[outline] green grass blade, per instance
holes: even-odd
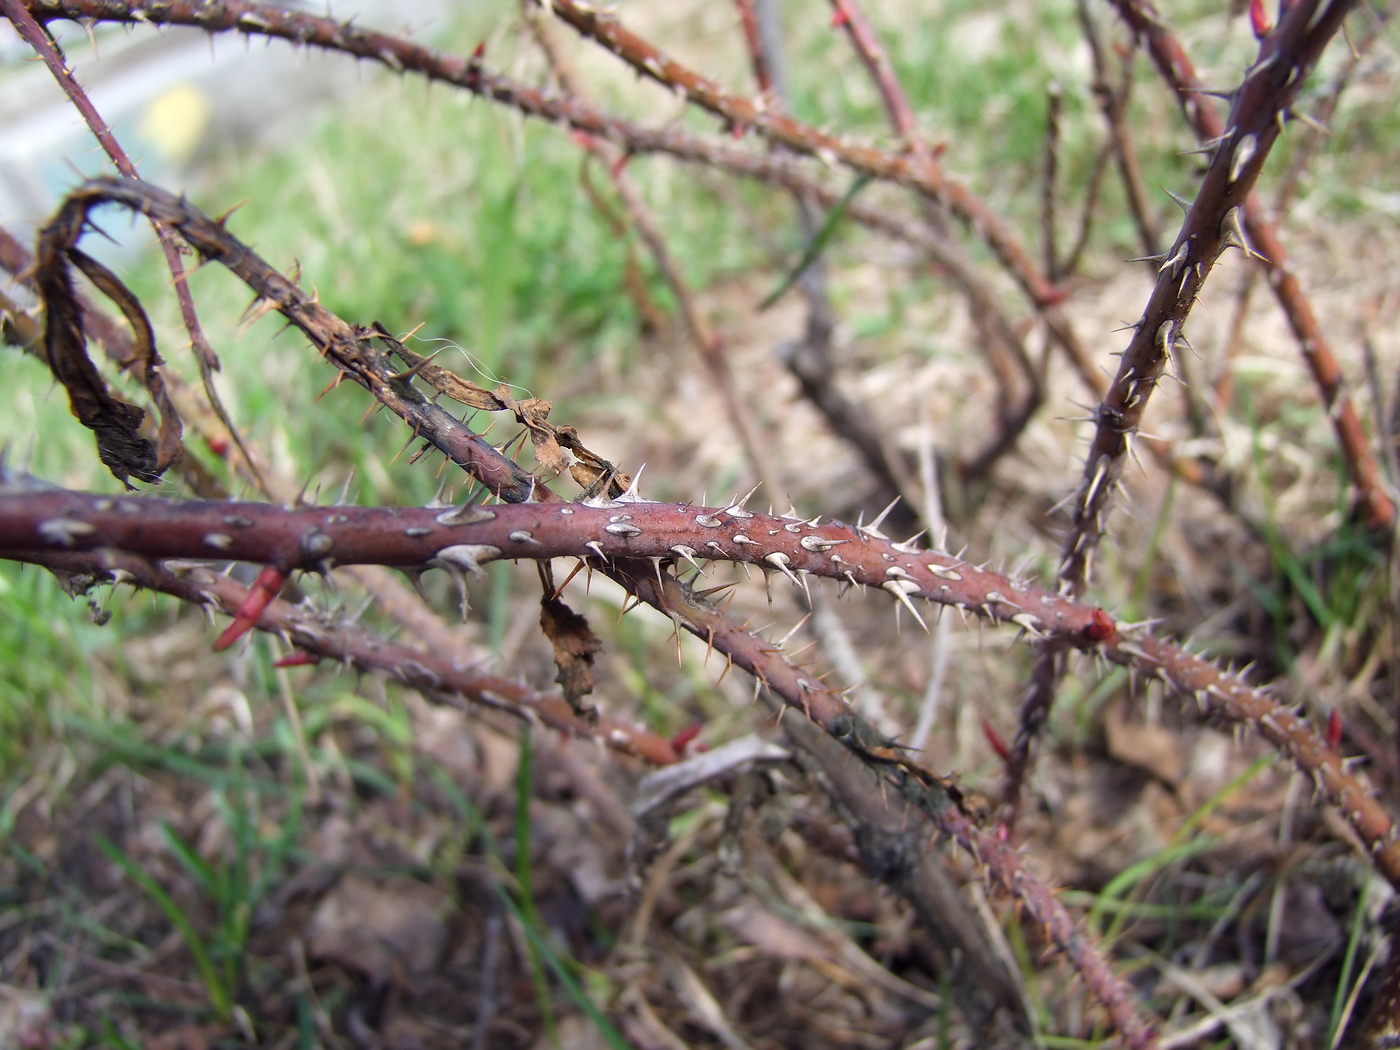
[[[201,889],[212,898],[217,899],[220,891],[220,880],[213,867],[196,853],[189,845],[184,842],[167,821],[161,820],[158,826],[167,847]]]
[[[526,722],[521,725],[516,786],[515,859],[515,873],[520,895],[519,910],[522,925],[530,936],[528,945],[529,963],[546,1032],[550,1045],[559,1046],[548,986],[536,941],[542,928],[532,888],[530,804],[533,796],[533,754],[531,726]]]
[[[821,254],[833,235],[837,226],[860,191],[873,180],[873,175],[861,174],[827,215],[825,222],[809,242],[796,266],[783,281],[759,306],[760,311],[768,309],[794,285]]]
[[[1350,992],[1357,954],[1363,934],[1371,883],[1365,882],[1362,887],[1345,952],[1340,976],[1330,1012],[1325,1046],[1330,1048],[1337,1045],[1341,1021]]]
[[[522,908],[503,887],[498,885],[497,890],[504,903],[521,924],[532,951],[537,953],[549,967],[569,997],[593,1023],[609,1047],[615,1050],[632,1050],[631,1046],[610,1020],[597,1006],[578,983],[546,937],[526,920]]]
[[[177,929],[185,941],[208,992],[218,1019],[226,1021],[231,1016],[232,1002],[230,990],[220,980],[203,943],[188,918],[166,891],[123,850],[101,835],[95,835],[94,840],[99,849],[147,893]]]

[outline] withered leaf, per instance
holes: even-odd
[[[154,483],[179,455],[181,427],[159,372],[152,330],[141,304],[110,270],[73,246],[83,227],[64,211],[41,235],[34,280],[45,307],[44,353],[52,374],[67,390],[73,414],[95,434],[100,458],[116,478],[127,484],[127,478]],[[128,367],[141,367],[140,376],[160,409],[161,423],[155,445],[140,433],[145,411],[114,396],[88,355],[80,305],[68,263],[73,262],[123,311],[131,325],[136,351]]]
[[[597,719],[597,709],[582,700],[594,687],[593,665],[595,654],[603,649],[602,642],[590,628],[586,618],[574,611],[561,599],[546,594],[541,600],[540,624],[542,629],[553,645],[555,662],[558,669],[556,680],[562,687],[566,698],[576,714],[591,721]]]
[[[417,376],[439,393],[470,407],[491,411],[510,411],[530,433],[536,458],[541,466],[556,476],[568,469],[576,483],[590,493],[607,483],[609,496],[620,495],[630,484],[630,479],[617,471],[611,463],[587,449],[580,440],[574,427],[552,425],[547,418],[552,408],[552,402],[538,398],[514,399],[508,386],[502,384],[490,392],[407,348],[376,321],[373,332],[408,366],[402,377]]]
[[[154,333],[144,309],[136,298],[109,269],[77,249],[72,247],[67,254],[99,290],[119,307],[132,329],[132,353],[123,363],[122,369],[135,372],[139,367],[140,378],[156,405],[161,418],[157,439],[155,474],[160,475],[177,460],[182,451],[182,423],[169,397],[159,366],[163,363],[156,349]]]

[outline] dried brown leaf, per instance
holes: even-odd
[[[1105,714],[1105,729],[1109,754],[1118,761],[1143,770],[1172,786],[1179,783],[1185,768],[1185,760],[1177,735],[1162,726],[1129,721],[1121,706],[1110,706]]]
[[[596,653],[602,650],[602,642],[589,626],[586,618],[575,612],[559,598],[547,595],[542,598],[540,622],[542,629],[553,645],[555,662],[558,669],[556,680],[564,690],[565,697],[578,715],[591,719],[597,719],[597,709],[582,700],[594,687],[593,664]]]
[[[392,979],[403,987],[409,987],[436,965],[446,941],[444,917],[451,904],[441,892],[421,882],[405,877],[395,877],[382,884],[353,874],[340,882],[320,903],[311,919],[308,944],[311,954],[362,973],[380,985]]]
[[[158,367],[163,363],[156,349],[154,333],[143,307],[112,271],[76,248],[70,248],[67,253],[70,260],[82,270],[96,288],[115,303],[126,318],[132,330],[132,354],[121,364],[124,370],[137,373],[159,410],[160,420],[156,449],[156,473],[161,474],[176,461],[182,450],[182,425],[167,392],[163,376]]]
[[[406,347],[376,322],[373,330],[408,367],[401,377],[406,378],[417,376],[439,393],[469,407],[490,411],[509,411],[530,433],[536,459],[543,468],[556,476],[568,469],[576,483],[588,492],[595,492],[606,483],[612,496],[624,491],[630,483],[628,476],[618,472],[613,464],[586,448],[573,427],[555,425],[547,421],[553,402],[538,398],[515,399],[507,385],[501,384],[491,392]]]
[[[95,433],[100,459],[117,478],[154,482],[179,456],[181,449],[181,424],[166,391],[151,326],[139,301],[110,270],[75,247],[83,226],[61,217],[41,233],[34,280],[45,308],[44,339],[45,359],[55,377],[67,391],[74,416]],[[82,312],[68,264],[76,265],[125,315],[131,327],[133,352],[123,367],[136,371],[159,408],[161,420],[155,444],[139,432],[146,412],[114,396],[88,354]]]

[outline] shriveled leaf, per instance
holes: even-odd
[[[129,323],[133,334],[133,355],[123,363],[123,369],[137,372],[160,413],[160,421],[156,449],[156,474],[161,474],[178,459],[182,449],[182,423],[168,395],[164,378],[158,367],[163,363],[156,349],[154,333],[144,309],[136,298],[114,274],[99,262],[74,247],[67,254],[100,291],[117,305]]]
[[[573,427],[555,425],[547,421],[553,402],[537,398],[515,399],[507,385],[498,385],[495,390],[488,390],[455,374],[448,369],[409,349],[387,332],[381,324],[375,323],[373,331],[408,367],[401,375],[405,378],[418,377],[441,394],[467,406],[488,411],[509,411],[529,431],[536,459],[543,468],[556,476],[568,469],[576,483],[591,493],[607,485],[609,495],[618,495],[628,487],[631,479],[617,471],[613,464],[586,448]]]
[[[181,425],[165,390],[151,327],[140,303],[110,270],[74,247],[82,231],[82,213],[66,207],[41,234],[34,280],[45,307],[44,344],[46,360],[54,377],[67,389],[73,414],[94,433],[101,459],[117,479],[155,482],[180,454]],[[121,309],[131,325],[135,351],[127,367],[140,369],[139,374],[160,410],[161,423],[156,444],[140,433],[145,411],[114,396],[88,354],[83,315],[71,274],[70,263],[79,267],[99,289]]]
[[[547,595],[541,599],[540,625],[542,629],[553,645],[555,662],[558,669],[556,680],[564,690],[565,697],[578,715],[591,719],[597,719],[597,709],[582,699],[594,689],[593,665],[595,654],[602,649],[602,642],[590,628],[586,618],[575,612],[559,598]]]
[[[445,917],[451,910],[451,902],[439,891],[419,881],[397,875],[382,883],[359,875],[349,875],[321,900],[310,920],[308,931],[308,949],[311,955],[360,972],[379,984],[393,981],[403,987],[411,987],[436,966],[446,941]]]

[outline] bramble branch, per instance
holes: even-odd
[[[40,236],[39,274],[63,275],[93,208],[110,201],[166,219],[205,257],[223,264],[302,331],[328,359],[414,427],[415,435],[441,450],[499,497],[532,515],[533,528],[513,519],[501,543],[439,543],[430,559],[460,575],[523,545],[522,558],[545,553],[546,534],[598,556],[599,567],[641,600],[651,604],[745,670],[788,705],[805,713],[865,762],[890,787],[965,845],[976,840],[983,854],[1011,849],[991,836],[970,840],[966,829],[947,814],[965,805],[957,785],[906,759],[893,742],[868,724],[813,674],[789,663],[778,648],[731,621],[700,594],[659,570],[663,555],[633,542],[609,555],[603,539],[631,541],[646,533],[625,512],[606,505],[609,521],[597,522],[599,538],[578,534],[571,520],[583,505],[567,503],[414,387],[416,377],[460,398],[495,397],[533,430],[537,454],[564,432],[546,423],[540,411],[476,388],[415,356],[380,328],[354,328],[322,307],[225,230],[182,199],[130,180],[98,179],[74,192]],[[1150,1028],[1138,1018],[1130,995],[1043,885],[1023,877],[1007,883],[1056,940],[1085,976],[1086,984],[1135,1046],[1151,1046]],[[334,513],[311,532],[282,537],[288,546],[273,553],[251,595],[217,645],[226,646],[258,620],[288,571],[337,555],[343,564],[357,561],[351,540],[326,531],[349,523]],[[774,522],[784,548],[795,543],[793,556],[770,542],[763,566],[798,582],[804,559],[820,554],[831,567],[842,563],[827,553],[836,545],[791,533],[796,521]],[[29,540],[16,540],[15,553],[36,546],[83,547],[93,523],[51,517],[46,540],[37,521]],[[678,537],[664,551],[691,539],[697,555],[725,519],[703,514],[691,521],[686,507],[667,507]],[[913,609],[908,596],[919,588],[904,568],[877,565],[870,580]],[[437,527],[497,520],[496,511],[470,506],[433,514]],[[232,556],[238,554],[237,526],[217,518],[229,532],[200,531],[197,542]],[[594,483],[607,488],[606,504],[642,506],[632,489],[619,491],[620,476],[599,472]],[[395,372],[374,341],[387,344],[412,367]],[[995,617],[1006,596],[983,593],[981,613]],[[726,535],[730,551],[742,551],[758,541],[742,532]],[[62,332],[71,352],[83,353],[80,329]],[[721,511],[729,519],[755,516],[736,503]],[[1029,630],[1035,625],[1013,606],[1002,611]],[[51,277],[39,286],[71,297],[71,290]],[[1019,870],[1012,850],[992,872]],[[877,524],[846,530],[879,539]],[[19,479],[23,493],[38,498],[29,480]],[[935,591],[943,577],[924,567]],[[398,534],[405,543],[431,538],[427,536]],[[129,295],[118,284],[114,289],[121,302]],[[252,508],[238,520],[258,520]],[[568,461],[555,446],[560,470]],[[403,528],[431,529],[426,522]]]
[[[1057,306],[1065,296],[1037,267],[1024,246],[988,206],[961,183],[947,177],[931,150],[917,150],[901,155],[832,135],[798,122],[779,111],[765,109],[678,62],[621,25],[614,15],[571,0],[550,0],[548,8],[582,34],[599,42],[643,75],[683,94],[694,104],[724,119],[732,127],[742,131],[750,128],[791,150],[829,162],[839,161],[854,171],[914,190],[947,207],[990,248],[1033,303],[1057,341],[1090,389],[1099,393],[1102,382],[1067,319]]]
[[[1190,345],[1183,332],[1185,324],[1215,263],[1231,246],[1254,256],[1242,223],[1253,186],[1293,104],[1327,43],[1340,28],[1351,5],[1350,0],[1306,0],[1289,8],[1281,24],[1262,40],[1259,54],[1234,93],[1232,113],[1226,126],[1208,145],[1212,159],[1194,201],[1176,198],[1186,215],[1170,250],[1151,261],[1159,263],[1157,279],[1144,312],[1136,323],[1112,385],[1095,413],[1096,427],[1074,503],[1071,528],[1062,553],[1058,579],[1069,593],[1081,594],[1089,581],[1093,556],[1104,533],[1111,502],[1152,393],[1177,347]],[[1038,656],[1021,709],[1018,732],[1008,770],[1006,800],[1014,813],[1034,742],[1048,717],[1061,664],[1053,644],[1047,644]],[[1185,103],[1190,114],[1206,111],[1203,100],[1194,96]],[[1178,48],[1172,62],[1185,59]]]
[[[461,580],[491,561],[577,557],[600,569],[626,567],[631,589],[673,617],[690,620],[692,630],[862,753],[891,761],[893,742],[859,725],[847,705],[799,669],[765,660],[779,652],[741,628],[712,618],[712,607],[671,573],[702,559],[746,563],[802,587],[808,575],[880,589],[921,621],[912,599],[928,601],[1090,652],[1165,682],[1175,693],[1194,698],[1203,712],[1253,728],[1316,780],[1319,791],[1337,806],[1372,850],[1386,877],[1400,884],[1400,846],[1391,820],[1325,739],[1300,718],[1236,676],[1136,626],[1108,621],[1102,611],[952,556],[890,540],[876,527],[758,514],[738,504],[715,508],[645,501],[631,491],[616,499],[439,508],[318,507],[289,509],[254,503],[179,501],[69,493],[26,478],[13,478],[0,495],[0,552],[120,550],[155,558],[220,558],[273,566],[281,572],[326,571],[333,565],[377,564],[416,569],[440,567]]]
[[[837,204],[844,192],[822,183],[793,154],[756,152],[734,146],[727,138],[697,136],[673,126],[653,130],[607,114],[574,95],[538,90],[486,69],[480,54],[468,58],[446,55],[404,39],[301,12],[284,10],[248,0],[212,0],[200,4],[143,0],[29,0],[35,18],[95,19],[197,27],[209,32],[235,32],[281,38],[292,43],[338,51],[470,91],[531,116],[561,123],[593,139],[611,143],[627,153],[660,153],[787,189],[828,209]],[[977,271],[962,248],[944,234],[916,218],[856,200],[846,210],[850,219],[917,247],[944,268],[1009,355],[1024,357],[1021,341],[1007,321],[999,295]],[[977,477],[1007,449],[1040,403],[1033,388],[1004,420],[998,434],[958,466],[963,476]],[[1099,397],[1106,388],[1101,374],[1090,361],[1066,319],[1052,304],[1037,306],[1057,342],[1070,357],[1082,381]],[[1043,277],[1030,275],[1033,287],[1049,288]]]
[[[1275,224],[1268,219],[1265,206],[1251,190],[1242,203],[1244,229],[1241,247],[1251,251],[1266,271],[1269,284],[1298,341],[1332,423],[1368,526],[1383,530],[1395,522],[1396,509],[1383,484],[1374,453],[1343,384],[1343,376],[1329,342],[1293,270]],[[1165,83],[1172,89],[1202,143],[1218,150],[1228,130],[1199,83],[1189,56],[1148,0],[1113,0],[1115,9],[1145,45]],[[1292,109],[1305,73],[1277,106],[1275,120],[1279,127],[1294,116]],[[1337,29],[1351,8],[1350,3],[1338,3],[1328,9]],[[1289,24],[1287,20],[1265,38],[1265,47]],[[1265,49],[1261,49],[1260,63],[1266,60]]]
[[[1212,161],[1193,202],[1183,203],[1186,213],[1180,232],[1160,262],[1158,278],[1109,391],[1097,412],[1097,429],[1089,450],[1059,577],[1077,593],[1087,582],[1093,553],[1103,533],[1106,514],[1134,434],[1138,429],[1147,404],[1171,354],[1184,342],[1183,327],[1214,264],[1228,247],[1253,252],[1241,225],[1248,196],[1281,129],[1285,112],[1293,104],[1327,43],[1336,34],[1352,5],[1350,0],[1303,0],[1289,8],[1278,28],[1263,41],[1258,56],[1235,93],[1231,116],[1217,140],[1211,143]],[[1203,108],[1198,100],[1191,104],[1196,111]]]

